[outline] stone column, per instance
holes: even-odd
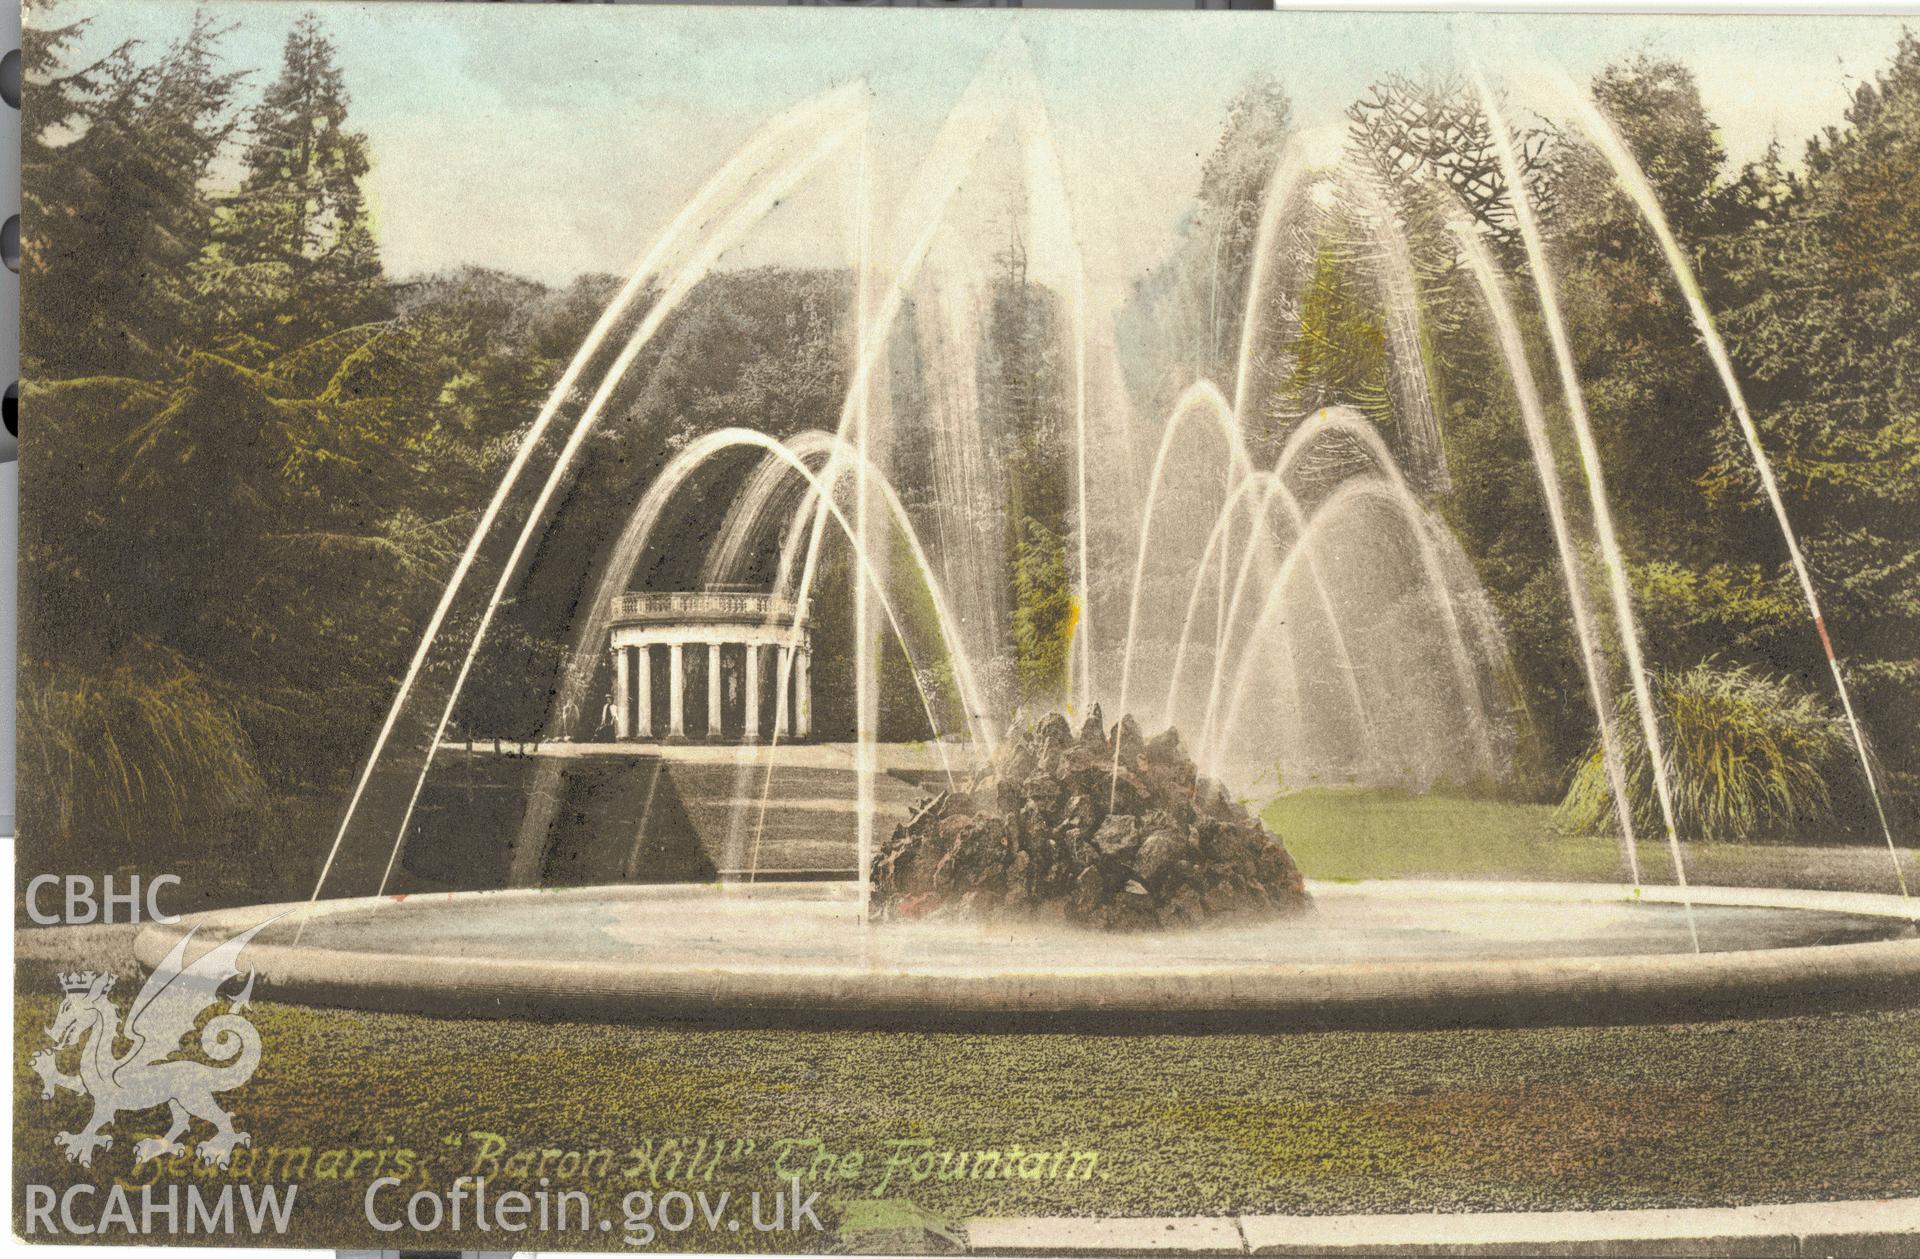
[[[617,645],[613,650],[614,662],[614,684],[613,707],[614,736],[618,741],[630,738],[630,695],[629,648]]]
[[[811,724],[810,647],[804,646],[798,650],[795,665],[796,738],[807,738],[811,736]]]
[[[717,641],[707,644],[707,737],[718,741],[723,735],[721,677],[721,646]]]
[[[632,723],[633,737],[644,740],[653,737],[652,716],[652,677],[650,644],[643,641],[634,650],[634,662],[637,667],[635,710]]]
[[[775,720],[776,733],[782,738],[791,738],[794,732],[794,704],[791,698],[791,684],[793,673],[794,649],[783,643],[779,648],[776,676],[778,687]]]
[[[760,737],[760,669],[759,644],[750,642],[745,645],[745,719],[743,727],[743,741],[749,743],[758,742]]]
[[[668,737],[670,741],[681,742],[685,741],[684,700],[684,644],[678,640],[670,643],[669,686],[669,726]]]

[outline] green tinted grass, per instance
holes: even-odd
[[[1628,865],[1618,839],[1564,834],[1553,829],[1554,807],[1469,798],[1357,789],[1314,789],[1276,797],[1261,810],[1262,819],[1280,836],[1308,878],[1330,881],[1400,878],[1480,879],[1486,878],[1581,882],[1628,880]],[[1768,886],[1891,893],[1897,890],[1892,854],[1882,845],[1702,842],[1680,845],[1689,881],[1701,885]],[[1641,881],[1661,885],[1674,881],[1669,845],[1661,833],[1640,836],[1637,853]],[[1920,887],[1920,849],[1902,848],[1898,856],[1910,887]]]
[[[1283,840],[1309,878],[1339,880],[1417,877],[1516,877],[1576,881],[1610,880],[1625,873],[1618,843],[1610,839],[1562,836],[1551,831],[1552,806],[1350,789],[1316,789],[1279,796],[1262,809],[1261,817]]]

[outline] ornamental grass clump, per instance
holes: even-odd
[[[167,653],[142,653],[139,667],[120,666],[101,673],[46,663],[22,674],[19,710],[19,754],[21,794],[32,823],[50,838],[96,844],[162,833],[180,834],[256,799],[263,789],[240,718],[200,677]]]
[[[1856,771],[1845,720],[1820,699],[1789,681],[1739,666],[1721,666],[1710,660],[1685,670],[1656,672],[1652,683],[1678,832],[1685,839],[1732,840],[1801,835],[1842,825],[1835,815],[1833,785]],[[1581,759],[1555,820],[1560,829],[1578,834],[1617,834],[1618,819],[1598,739]],[[1615,725],[1635,829],[1642,836],[1664,834],[1665,828],[1631,692],[1617,699]]]

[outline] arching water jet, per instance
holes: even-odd
[[[640,295],[694,233],[705,215],[719,212],[756,179],[756,163],[776,159],[784,142],[858,106],[862,89],[849,84],[788,112],[758,132],[701,187],[636,264],[622,288],[603,310],[520,443],[466,545],[431,616],[354,785],[308,904],[318,901],[369,784],[455,600],[508,499],[561,407],[599,350]]]
[[[1638,622],[1624,560],[1613,521],[1603,466],[1593,434],[1544,244],[1507,127],[1490,87],[1476,70],[1475,82],[1528,260],[1583,467],[1594,524],[1608,576],[1613,611],[1636,702],[1650,770],[1667,835],[1677,885],[1688,886],[1662,738],[1643,655]]]
[[[1448,605],[1452,597],[1443,567],[1435,557],[1424,514],[1403,486],[1386,479],[1354,478],[1344,483],[1316,507],[1272,581],[1254,623],[1256,633],[1283,607],[1288,588],[1306,557],[1329,526],[1338,522],[1346,510],[1362,502],[1375,501],[1389,508],[1412,536],[1431,599],[1438,605]],[[1239,726],[1241,709],[1250,688],[1251,673],[1261,659],[1251,651],[1243,652],[1233,676],[1232,693],[1216,744],[1208,753],[1214,773],[1221,772],[1221,752]],[[1480,709],[1478,687],[1469,669],[1463,677],[1456,677],[1460,701],[1472,711],[1468,721],[1477,734],[1483,763],[1491,754]],[[1449,645],[1457,667],[1466,652],[1464,638],[1454,638]]]
[[[1473,226],[1456,216],[1450,225],[1486,305],[1508,371],[1554,537],[1590,698],[1596,716],[1604,763],[1622,835],[1623,847],[1632,882],[1640,885],[1635,830],[1609,694],[1582,571],[1572,538],[1542,407],[1516,319],[1497,273]]]
[[[1871,755],[1837,654],[1830,638],[1810,572],[1763,443],[1728,352],[1691,265],[1672,232],[1664,210],[1638,163],[1591,97],[1557,72],[1553,76],[1574,108],[1586,135],[1596,144],[1656,238],[1727,395],[1792,564],[1800,590],[1819,637],[1870,797],[1893,865],[1900,894],[1907,898],[1909,891]]]
[[[706,238],[638,325],[569,435],[514,544],[478,624],[424,754],[421,767],[399,825],[378,894],[384,894],[409,825],[441,741],[492,621],[553,499],[585,441],[641,351],[700,279],[746,229],[761,219],[810,174],[815,167],[857,131],[865,133],[865,113],[817,138],[791,161],[748,190],[754,198],[738,206]]]

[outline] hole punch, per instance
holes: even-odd
[[[22,69],[22,55],[20,49],[13,49],[0,58],[0,97],[7,105],[17,109],[21,107],[23,74]]]
[[[0,229],[0,258],[9,270],[18,273],[20,266],[21,243],[20,238],[20,215],[14,214],[8,218]]]
[[[0,399],[0,422],[3,422],[6,433],[11,437],[18,438],[19,382],[16,380],[8,385]]]

